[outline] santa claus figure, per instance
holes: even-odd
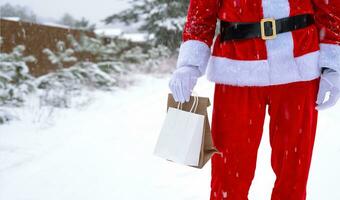
[[[271,200],[306,200],[306,188],[316,130],[318,110],[334,106],[340,96],[340,0],[191,0],[189,7],[176,69],[173,73],[169,86],[177,103],[188,101],[198,78],[206,74],[207,79],[215,83],[212,119],[212,137],[214,145],[222,154],[214,154],[211,159],[211,200],[247,200],[248,192],[254,176],[258,149],[262,135],[264,119],[267,107],[270,118],[270,143],[272,148],[271,163],[276,179],[272,192]],[[217,20],[221,23],[213,45]],[[324,97],[329,92],[329,98]]]

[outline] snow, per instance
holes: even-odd
[[[72,27],[66,25],[58,24],[60,23],[50,22],[44,22],[39,24],[52,27],[63,28],[68,29],[72,29]]]
[[[122,38],[128,40],[135,42],[144,42],[148,40],[149,34],[145,33],[126,33],[122,35]]]
[[[113,37],[122,35],[123,33],[122,29],[114,28],[100,28],[102,29],[97,29],[93,31],[98,35],[101,35],[109,37]]]
[[[129,40],[133,42],[144,42],[153,37],[146,33],[141,33],[133,32],[127,33],[122,30],[123,29],[117,28],[99,28],[101,29],[96,29],[94,32],[99,36],[112,37],[116,37],[118,36],[123,39]]]
[[[92,92],[88,102],[88,106],[68,109],[54,109],[41,107],[33,100],[25,108],[16,110],[20,117],[20,121],[14,121],[0,127],[0,199],[13,200],[91,200],[95,199],[106,200],[118,199],[123,200],[139,199],[144,200],[208,200],[210,193],[210,162],[202,169],[191,168],[170,162],[157,157],[152,154],[161,126],[165,116],[169,77],[158,78],[141,75],[137,77],[140,83],[126,89],[118,89],[113,92]],[[338,188],[340,161],[340,146],[339,123],[340,115],[339,106],[319,113],[319,120],[318,129],[309,181],[308,200],[318,200],[322,199],[333,200],[340,199],[340,192]],[[270,199],[270,194],[275,177],[270,166],[270,148],[268,134],[268,116],[266,116],[265,130],[259,152],[257,170],[249,196],[252,200]],[[207,81],[204,77],[199,80],[195,90],[201,96],[209,96],[213,103],[213,84]],[[88,98],[87,94],[77,98]],[[208,110],[211,117],[212,105]]]
[[[20,17],[1,17],[0,19],[3,19],[13,21],[20,21]]]
[[[64,25],[53,22],[52,21],[38,20],[38,22],[36,22],[36,23],[47,26],[62,28],[70,29],[71,27]],[[1,17],[1,19],[3,19],[13,21],[21,21],[20,17]]]
[[[164,29],[176,31],[177,30],[182,30],[180,29],[184,26],[186,19],[185,17],[176,17],[178,18],[174,18],[166,19],[162,21],[156,21],[156,24],[161,27],[166,28]]]

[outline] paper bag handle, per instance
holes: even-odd
[[[189,112],[191,112],[195,113],[197,109],[199,101],[199,99],[198,95],[194,95],[196,96],[192,96],[194,97],[194,101],[191,108]],[[177,106],[177,109],[181,109],[181,111],[183,107],[183,103],[179,102]]]

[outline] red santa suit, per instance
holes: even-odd
[[[267,105],[270,118],[270,142],[272,149],[272,155],[271,164],[277,178],[272,193],[272,200],[301,200],[306,199],[306,188],[317,123],[316,99],[321,68],[326,67],[340,72],[340,0],[191,0],[185,25],[178,59],[177,67],[188,66],[198,66],[200,71],[206,74],[208,80],[215,82],[215,87],[212,122],[212,130],[213,142],[223,154],[214,154],[212,158],[211,200],[246,200],[255,170],[257,151],[261,138],[266,107]],[[278,19],[301,14],[310,14],[314,15],[316,23],[304,28],[278,34],[276,38],[271,40],[264,40],[260,38],[237,40],[222,41],[219,33],[213,45],[217,19],[230,22],[259,22],[264,18],[271,18]]]

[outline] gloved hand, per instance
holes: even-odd
[[[335,105],[338,100],[339,100],[340,96],[340,73],[331,69],[327,69],[322,73],[321,77],[320,82],[318,95],[316,103],[318,104],[317,109],[317,110],[321,110],[329,108]],[[330,92],[329,99],[325,102],[324,102],[326,95],[327,92]]]
[[[169,87],[173,95],[175,101],[178,102],[184,103],[185,102],[189,102],[192,91],[195,86],[197,82],[197,79],[202,75],[200,71],[197,66],[184,66],[177,68],[173,73],[171,78],[169,82]]]

